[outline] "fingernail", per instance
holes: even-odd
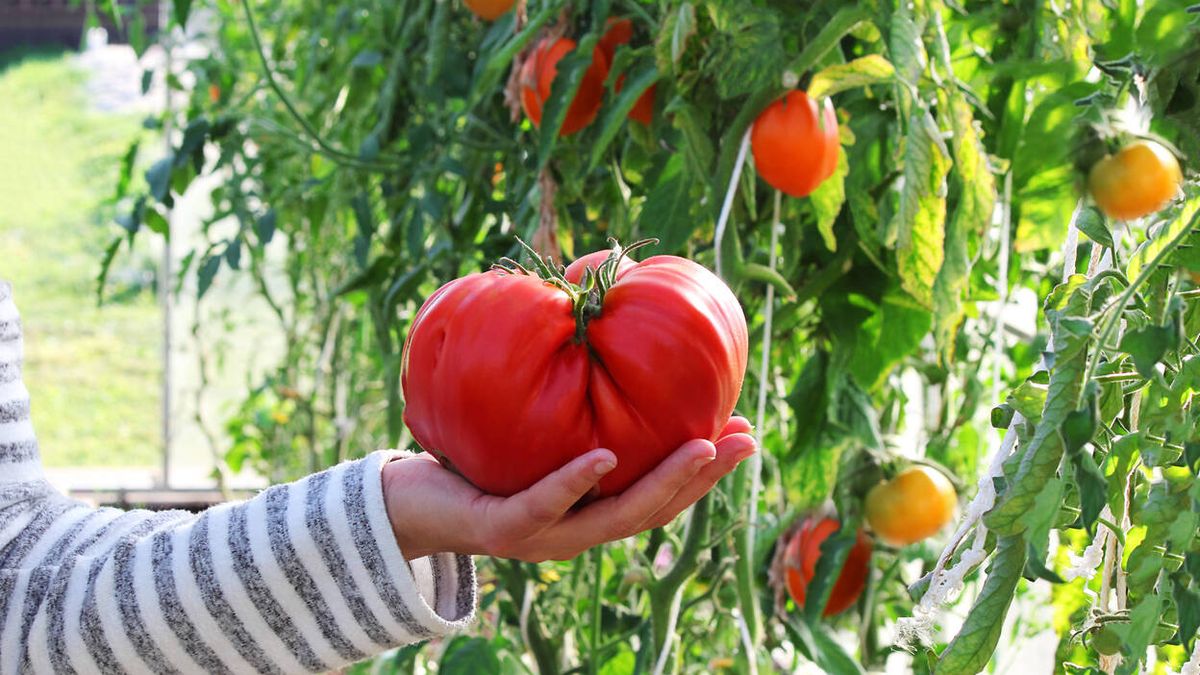
[[[606,459],[601,461],[594,465],[594,470],[596,474],[602,476],[613,470],[617,466],[615,461]]]
[[[697,458],[693,460],[693,469],[698,470],[710,463],[715,459],[715,455],[704,455]]]

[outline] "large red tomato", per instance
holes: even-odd
[[[529,55],[522,68],[520,76],[520,99],[526,114],[535,126],[540,126],[544,101],[550,96],[553,82],[557,74],[557,63],[576,48],[576,42],[568,38],[543,39]],[[602,103],[605,80],[608,74],[608,62],[602,50],[596,48],[593,52],[593,58],[568,109],[560,130],[561,137],[575,133],[593,121]]]
[[[484,491],[499,495],[515,494],[588,450],[603,446],[615,452],[619,465],[599,483],[599,494],[610,495],[622,491],[686,441],[697,438],[717,439],[738,400],[747,360],[747,331],[744,315],[733,293],[716,275],[692,261],[672,256],[656,256],[639,263],[624,262],[603,298],[597,290],[583,295],[575,285],[569,292],[536,276],[495,270],[456,279],[436,291],[419,310],[406,340],[402,372],[406,422],[418,444]],[[574,263],[566,276],[573,282],[581,280],[586,267],[608,257],[602,251]]]
[[[807,586],[813,579],[820,555],[820,548],[823,542],[839,528],[838,520],[830,518],[810,517],[804,520],[800,528],[788,543],[784,559],[787,587],[790,595],[798,606],[804,607]],[[865,588],[872,548],[871,542],[860,529],[855,545],[851,548],[843,567],[830,593],[823,615],[829,617],[840,613],[852,606]]]
[[[839,149],[839,138],[836,114],[828,98],[820,107],[802,91],[794,90],[770,105],[756,119],[751,132],[751,144],[757,173],[771,186],[787,194],[797,197],[807,196],[836,171]]]
[[[608,64],[613,64],[616,48],[630,42],[633,34],[633,26],[631,20],[624,18],[620,19],[610,18],[606,24],[607,30],[598,43],[598,48],[605,53]],[[656,91],[656,85],[651,85],[639,97],[627,117],[644,125],[648,126],[652,123],[654,110]],[[625,79],[625,75],[621,75],[615,83],[615,89],[618,94],[622,91]]]

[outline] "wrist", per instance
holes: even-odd
[[[388,520],[398,545],[406,560],[413,560],[439,552],[435,541],[430,543],[428,535],[421,526],[419,513],[408,505],[406,498],[413,485],[411,457],[397,457],[383,466],[381,472],[382,487]]]

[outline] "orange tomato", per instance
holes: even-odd
[[[760,176],[773,187],[787,194],[798,197],[808,196],[822,182],[832,175],[837,166],[839,147],[837,117],[828,98],[820,106],[802,91],[790,92],[767,107],[754,122],[751,133],[751,144],[755,165]]]
[[[1089,189],[1098,206],[1111,218],[1122,220],[1133,220],[1161,210],[1178,193],[1182,179],[1182,173],[1176,157],[1159,143],[1148,140],[1139,140],[1122,148],[1114,155],[1109,155],[1098,161],[1090,170],[1088,180]]]
[[[557,73],[557,63],[576,48],[576,42],[568,38],[559,38],[555,40],[545,39],[538,44],[523,65],[520,77],[520,99],[527,116],[535,126],[540,126],[543,102],[549,97],[552,85]],[[593,52],[593,58],[569,107],[560,130],[560,137],[577,132],[593,121],[601,105],[605,80],[608,73],[608,63],[602,50],[596,48]]]
[[[219,85],[214,83],[209,85],[208,92],[210,102],[215,104],[220,102],[222,93]]]
[[[894,546],[902,546],[917,542],[935,534],[952,519],[957,502],[957,494],[950,480],[939,471],[925,465],[915,465],[904,470],[891,480],[880,483],[870,490],[866,498],[866,520],[873,532],[883,541]]]
[[[494,20],[511,10],[515,4],[515,0],[464,0],[464,4],[478,17],[485,20],[490,21]]]
[[[807,586],[813,579],[820,556],[820,545],[840,527],[836,519],[811,516],[805,520],[788,544],[784,558],[787,588],[794,602],[800,607],[804,607]],[[872,548],[871,542],[860,530],[831,591],[823,613],[827,617],[841,613],[853,605],[865,588]]]

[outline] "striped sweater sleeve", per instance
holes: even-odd
[[[397,455],[382,451],[290,484],[274,486],[248,501],[221,505],[198,514],[92,508],[57,493],[44,479],[30,416],[29,396],[21,377],[22,341],[20,321],[8,286],[0,281],[0,673],[270,673],[321,672],[353,663],[389,648],[462,630],[473,618],[475,599],[474,565],[469,557],[444,553],[406,562],[391,530],[381,491],[381,467]]]

